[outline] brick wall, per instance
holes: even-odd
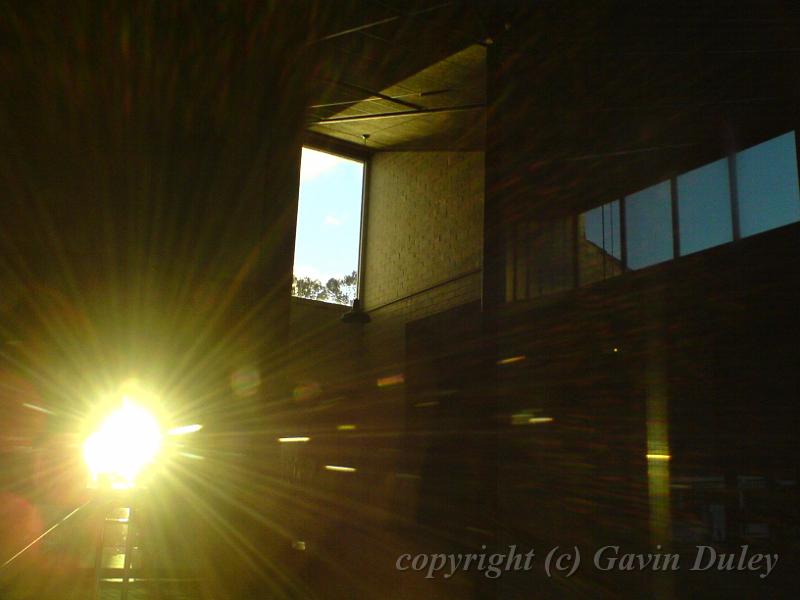
[[[276,435],[310,435],[316,442],[302,449],[317,478],[308,485],[321,487],[328,474],[320,470],[320,464],[340,464],[358,467],[358,477],[331,476],[329,492],[388,515],[414,517],[418,474],[406,472],[402,444],[407,417],[406,324],[480,299],[484,179],[483,152],[395,152],[376,154],[371,163],[367,232],[364,266],[365,304],[372,321],[364,325],[340,323],[343,308],[295,299],[292,304],[291,345],[285,352],[288,378],[297,391],[312,387],[316,396],[302,401],[303,393],[288,402],[294,407],[293,422],[279,425],[275,419]],[[336,429],[343,422],[357,428],[348,432]]]
[[[476,272],[480,267],[482,244],[482,220],[484,185],[484,154],[480,152],[387,152],[375,155],[371,163],[366,249],[363,273],[365,307],[370,310],[401,298],[413,296],[415,302],[430,303],[423,291],[458,276]],[[441,301],[444,308],[479,298],[479,282],[463,297],[455,297],[464,292],[462,283],[455,284],[453,290],[434,289],[429,298]]]
[[[296,301],[293,306],[292,337],[295,348],[303,357],[302,364],[315,364],[316,378],[329,379],[336,372],[343,353],[352,362],[352,351],[359,354],[357,370],[369,379],[401,373],[405,359],[405,325],[409,322],[480,299],[481,285],[482,220],[484,187],[484,154],[480,152],[386,152],[376,154],[371,161],[367,232],[363,273],[365,286],[363,301],[373,321],[364,327],[340,324],[338,318],[341,310],[332,307],[315,309],[313,304]],[[344,353],[331,351],[335,347],[350,349]],[[324,359],[307,360],[313,355],[326,355]],[[307,323],[313,323],[313,335],[309,335]],[[358,337],[360,341],[355,347],[350,337]]]
[[[364,267],[364,304],[373,321],[364,331],[364,366],[378,376],[402,371],[405,360],[405,325],[410,322],[481,298],[482,221],[484,188],[484,152],[386,152],[376,154],[371,161]]]
[[[364,328],[362,365],[365,383],[372,381],[373,385],[402,373],[406,379],[407,324],[454,307],[480,300],[484,181],[484,154],[480,152],[394,152],[375,155],[371,163],[366,249],[364,265],[364,303],[373,321]],[[399,434],[385,446],[387,465],[395,464],[396,473],[389,475],[386,486],[387,504],[393,514],[413,519],[417,509],[419,474],[404,457]],[[377,428],[398,433],[406,428],[408,397],[407,384],[374,388],[370,396],[377,409],[372,417]]]

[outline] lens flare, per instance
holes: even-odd
[[[96,431],[87,438],[83,447],[84,458],[95,484],[102,480],[106,480],[115,488],[128,488],[133,486],[142,470],[156,459],[162,447],[162,432],[154,415],[125,396],[121,407],[107,417]]]
[[[170,429],[167,433],[168,435],[173,436],[185,435],[198,432],[203,429],[203,425],[199,424],[190,424],[192,425],[181,426]]]

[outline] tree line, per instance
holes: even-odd
[[[353,270],[351,274],[338,278],[331,278],[324,284],[319,280],[308,277],[299,277],[293,276],[292,287],[292,294],[298,297],[347,305],[352,305],[357,293],[357,272]]]

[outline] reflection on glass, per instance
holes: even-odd
[[[741,236],[746,237],[800,220],[800,192],[798,192],[798,177],[795,138],[794,132],[790,132],[738,153],[736,159],[739,211]]]
[[[523,222],[516,227],[516,256],[515,267],[516,271],[515,282],[515,297],[518,299],[524,299],[528,298],[528,264],[529,258],[527,254],[528,248],[528,224]]]
[[[668,260],[673,259],[672,219],[670,185],[668,180],[626,197],[625,202],[625,213],[627,266],[631,269],[639,269]]]
[[[515,227],[507,224],[505,232],[505,280],[505,298],[506,302],[513,302],[516,298],[515,288],[516,282],[515,276],[516,272],[515,256],[516,250]]]
[[[680,234],[680,255],[686,255],[732,241],[733,235],[730,199],[730,184],[727,158],[714,162],[677,177],[679,226]]]
[[[573,248],[573,235],[572,218],[547,220],[531,222],[529,227],[530,255],[528,279],[528,297],[534,297],[572,288],[574,283]]]
[[[578,247],[579,281],[582,286],[617,275],[622,272],[621,257],[621,235],[619,201],[612,202],[583,213],[579,215],[578,224]]]
[[[534,222],[520,221],[509,227],[506,261],[506,297],[508,301],[530,298],[572,288],[576,277],[579,285],[586,285],[622,274],[624,253],[627,268],[636,270],[674,259],[673,231],[678,231],[680,255],[685,256],[733,241],[735,227],[732,200],[732,182],[736,183],[740,234],[744,237],[800,221],[800,198],[795,133],[790,132],[738,153],[735,158],[735,172],[730,171],[731,157],[721,159],[680,175],[674,179],[678,222],[673,224],[671,181],[665,181],[626,197],[580,213],[574,223],[570,218]]]

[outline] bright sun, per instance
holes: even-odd
[[[105,418],[95,432],[88,436],[83,447],[84,458],[95,483],[106,478],[114,488],[127,488],[132,487],[141,471],[155,460],[162,448],[162,433],[157,420],[153,414],[126,396],[122,402],[122,406]]]

